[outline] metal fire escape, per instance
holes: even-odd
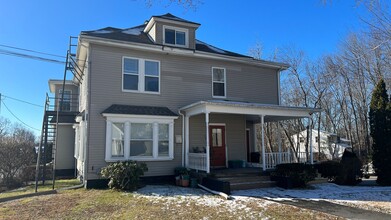
[[[43,186],[47,177],[47,166],[48,162],[51,163],[52,188],[54,189],[56,174],[55,175],[56,165],[56,158],[58,134],[57,129],[62,117],[74,117],[78,114],[78,109],[72,111],[64,105],[74,102],[74,106],[78,106],[78,97],[74,98],[74,97],[69,98],[64,102],[64,92],[60,92],[61,97],[57,97],[51,98],[46,94],[45,106],[42,126],[38,152],[35,181],[35,191],[37,193],[38,183],[41,179]],[[65,91],[65,87],[67,75],[68,72],[71,72],[74,80],[81,84],[83,79],[83,71],[79,68],[76,56],[77,44],[78,38],[71,36],[69,40],[69,47],[67,53],[62,86],[62,91]],[[50,155],[48,151],[51,151]]]

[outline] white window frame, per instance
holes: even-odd
[[[163,44],[166,45],[174,46],[179,47],[188,48],[189,46],[189,30],[184,28],[175,27],[171,26],[163,25],[163,34],[162,32],[163,38]],[[165,33],[166,29],[170,29],[175,31],[175,44],[166,43],[165,37]],[[185,45],[177,44],[176,43],[176,33],[177,31],[186,33],[185,34]]]
[[[107,114],[103,114],[104,117],[106,117],[106,137],[105,162],[112,162],[129,160],[142,161],[166,161],[174,159],[174,119],[178,118],[175,116],[160,116],[138,115],[129,115]],[[153,149],[152,156],[130,156],[130,131],[132,123],[149,123],[153,124]],[[112,123],[124,123],[124,157],[112,157],[111,152],[111,145]],[[158,156],[158,150],[159,134],[158,130],[159,124],[169,124],[169,156]]]
[[[226,98],[227,96],[226,86],[227,82],[226,72],[226,68],[220,67],[212,67],[211,73],[212,79],[212,97],[215,98]],[[213,75],[213,70],[216,69],[223,69],[224,71],[224,96],[215,96],[214,93],[214,84],[215,82],[218,83],[222,83],[218,81],[215,81],[214,82]]]
[[[142,93],[151,94],[160,94],[161,88],[161,68],[160,61],[158,60],[147,59],[132,57],[127,56],[123,56],[122,59],[122,80],[121,84],[122,92]],[[124,76],[125,74],[130,75],[136,75],[129,73],[125,73],[124,68],[125,59],[131,59],[138,60],[138,78],[139,76],[138,85],[138,89],[136,90],[124,89]],[[158,64],[158,76],[151,76],[145,75],[145,63],[146,61],[157,62]],[[145,77],[154,77],[158,78],[158,90],[157,92],[151,91],[145,91]]]

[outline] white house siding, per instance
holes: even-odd
[[[329,143],[327,138],[329,134],[325,132],[321,131],[319,141],[320,139],[320,152],[324,153],[327,158],[327,159],[334,159],[341,158],[346,147],[351,147],[351,146],[347,144],[337,143],[338,144]],[[316,137],[318,137],[318,131],[316,130],[312,130],[312,147],[313,153],[318,153],[319,151],[319,146],[317,141],[316,143]],[[304,138],[304,142],[300,142],[299,146],[300,152],[306,152],[307,131],[305,130],[299,133],[299,137],[300,137]],[[292,136],[294,143],[297,143],[297,136],[296,134]],[[310,151],[310,147],[308,147],[308,152]],[[334,154],[334,158],[333,158],[333,154]]]
[[[89,122],[88,141],[89,145],[88,154],[88,179],[99,178],[100,168],[106,166],[105,157],[105,142],[106,122],[101,112],[113,104],[134,105],[165,106],[176,112],[182,107],[201,100],[212,100],[212,67],[226,67],[227,79],[227,100],[241,100],[269,104],[278,104],[277,83],[277,70],[257,68],[233,62],[219,61],[213,61],[201,58],[186,57],[168,54],[160,54],[106,46],[94,44],[90,44],[89,81],[89,94],[91,106],[89,106]],[[160,94],[147,94],[127,92],[122,92],[122,56],[159,60],[161,65],[161,84]],[[148,162],[149,172],[145,175],[171,175],[174,167],[181,165],[181,144],[176,144],[174,148],[175,160],[159,162]],[[239,136],[227,142],[229,148],[240,145],[245,148],[245,120],[243,116],[240,121],[230,114],[235,123],[241,124],[227,131],[227,138],[230,134]],[[245,159],[245,151],[237,151],[233,150],[228,153],[229,159]],[[177,119],[174,124],[175,128],[174,135],[181,134],[181,120]]]

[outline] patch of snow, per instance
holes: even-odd
[[[122,31],[122,33],[126,34],[135,35],[140,35],[141,33],[144,29],[145,28],[130,28],[132,29],[127,29]]]
[[[226,54],[226,51],[223,50],[208,44],[198,40],[196,40],[196,43],[204,45],[213,51],[217,52],[218,53]]]
[[[262,213],[255,213],[249,205],[256,203],[258,208],[264,209],[271,204],[278,205],[280,204],[274,202],[258,198],[254,198],[245,196],[235,196],[235,200],[226,200],[221,197],[211,194],[201,189],[197,188],[190,188],[180,187],[168,185],[148,185],[143,188],[139,189],[134,195],[139,196],[150,199],[150,201],[159,202],[164,202],[166,205],[166,209],[177,207],[190,206],[191,204],[195,204],[201,206],[214,207],[218,207],[220,211],[224,212],[235,213],[239,211],[248,214],[252,216],[255,214],[262,216]]]
[[[272,205],[278,205],[280,201],[300,202],[299,199],[313,201],[326,201],[338,204],[369,210],[387,213],[391,214],[391,187],[367,186],[341,186],[330,183],[312,185],[313,189],[283,189],[278,187],[232,191],[233,200],[226,200],[218,196],[212,195],[207,192],[197,188],[180,187],[169,185],[149,185],[137,191],[134,195],[147,198],[154,202],[164,202],[167,210],[173,207],[178,207],[189,206],[193,204],[211,207],[219,207],[219,210],[223,212],[235,213],[239,212],[254,216],[254,212],[251,207],[255,205],[263,210]],[[262,211],[255,214],[262,216]]]
[[[106,30],[95,30],[97,31],[93,31],[92,33],[97,34],[105,34],[112,33],[112,31]]]
[[[270,188],[245,190],[233,191],[233,197],[244,196],[262,198],[275,201],[298,201],[294,199],[301,199],[313,201],[318,201],[322,200],[339,204],[352,206],[369,210],[391,213],[391,187],[367,186],[342,186],[330,183],[326,183],[322,184],[313,185],[314,189],[284,189],[276,187]]]

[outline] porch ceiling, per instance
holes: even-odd
[[[301,118],[310,117],[314,113],[323,111],[321,109],[313,108],[297,107],[276,105],[256,103],[241,102],[218,100],[210,100],[208,101],[201,101],[191,104],[180,109],[180,111],[184,111],[186,114],[186,116],[192,116],[205,113],[213,113],[238,114],[247,115],[247,119],[255,121],[259,120],[259,116],[263,115],[265,122],[268,122]]]

